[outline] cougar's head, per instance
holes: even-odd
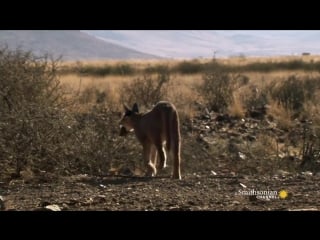
[[[137,103],[135,103],[132,108],[132,110],[130,110],[124,103],[124,114],[119,123],[120,125],[120,136],[126,136],[128,133],[133,131],[133,124],[134,126],[133,119],[134,115],[135,115],[139,112]]]

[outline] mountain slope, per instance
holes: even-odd
[[[48,53],[53,54],[54,57],[62,56],[64,60],[96,59],[115,59],[146,58],[157,58],[156,56],[144,53],[101,40],[93,36],[83,32],[66,30],[0,30],[0,46],[4,46],[6,45],[11,49],[15,49],[19,46],[26,50],[31,50],[36,54],[41,54]]]

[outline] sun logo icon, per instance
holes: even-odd
[[[279,198],[282,199],[286,199],[288,196],[288,192],[285,190],[281,190],[279,193]]]

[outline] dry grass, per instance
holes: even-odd
[[[295,71],[273,71],[265,73],[257,72],[247,72],[241,73],[250,79],[247,84],[240,86],[234,90],[234,94],[235,102],[228,108],[228,112],[234,116],[243,117],[246,110],[246,103],[247,99],[258,92],[264,91],[270,84],[276,82],[278,84],[285,80],[290,76],[294,75],[300,77],[305,77],[310,76],[314,78],[320,76],[320,72],[307,72],[299,70]],[[61,75],[61,82],[70,93],[80,93],[89,88],[94,88],[107,93],[109,100],[109,104],[117,105],[114,107],[121,110],[122,100],[120,94],[122,86],[131,82],[137,77],[141,77],[142,73],[129,76],[108,75],[104,77],[94,76],[84,76],[75,73]],[[198,91],[203,82],[202,74],[171,74],[171,78],[166,96],[167,100],[171,101],[176,104],[181,113],[187,117],[192,117],[196,112],[194,105],[195,102],[203,103],[203,97]],[[173,67],[181,63],[181,60],[129,60],[125,61],[109,60],[104,61],[66,62],[62,62],[62,66],[102,66],[107,65],[114,66],[118,64],[128,64],[137,69],[144,69],[148,67],[154,67],[158,65],[164,66]],[[251,57],[236,57],[225,59],[216,59],[217,63],[236,65],[243,65],[255,63],[276,62],[283,62],[295,60],[301,60],[307,62],[315,62],[320,61],[320,56],[312,56],[298,56],[276,57],[259,58]],[[269,114],[275,116],[282,127],[286,128],[290,127],[290,113],[274,102],[270,104]],[[318,106],[310,103],[304,105],[304,110],[308,115],[316,116]],[[208,63],[213,59],[197,59],[196,61],[202,63]]]
[[[295,60],[306,62],[319,62],[320,60],[320,56],[316,55],[311,55],[309,56],[281,56],[261,57],[242,57],[236,56],[238,57],[232,57],[224,59],[217,59],[218,63],[237,65],[244,65],[254,63],[272,63],[287,62]]]
[[[238,98],[240,97],[234,96],[235,101],[229,106],[228,111],[231,116],[241,119],[241,118],[245,117],[245,109],[243,105],[243,102]]]
[[[238,57],[240,56],[225,58],[218,58],[214,59],[219,63],[228,64],[243,64],[243,65],[252,63],[281,62],[286,62],[294,60],[300,60],[306,62],[320,62],[320,55],[298,56],[291,56],[281,56],[259,57]],[[80,63],[84,65],[93,65],[97,66],[97,65],[101,66],[106,64],[111,65],[115,65],[120,63],[124,63],[133,64],[137,66],[143,66],[161,64],[168,64],[170,67],[182,61],[178,59],[150,59],[146,60],[142,59],[131,59],[127,60],[100,60],[80,61],[74,62],[76,61],[64,61],[61,66],[72,66]],[[211,58],[203,58],[199,59],[194,59],[201,63],[207,63],[213,60]]]
[[[128,152],[132,154],[130,158],[135,165],[134,159],[138,159],[138,143],[132,139],[132,144],[124,144],[123,140],[118,137],[118,112],[122,111],[123,93],[124,86],[129,86],[125,92],[129,95],[132,88],[138,88],[135,79],[149,79],[157,81],[159,72],[134,71],[127,75],[108,75],[103,77],[78,71],[58,76],[72,104],[67,103],[61,91],[56,88],[59,81],[52,81],[52,86],[48,84],[48,89],[41,90],[38,99],[33,92],[42,86],[41,82],[34,83],[31,81],[50,79],[52,73],[57,74],[62,72],[54,71],[44,71],[40,77],[34,78],[34,65],[29,66],[30,74],[25,76],[25,66],[14,68],[11,63],[10,68],[2,67],[2,82],[3,86],[0,91],[2,102],[2,111],[0,125],[2,133],[0,140],[0,153],[4,156],[3,160],[9,167],[3,166],[4,174],[14,171],[19,175],[29,171],[36,172],[38,168],[50,171],[58,171],[64,174],[80,172],[101,173],[118,164],[127,164]],[[230,115],[243,119],[247,110],[258,106],[267,101],[269,107],[267,112],[269,116],[270,126],[281,130],[287,135],[291,130],[298,143],[302,142],[300,134],[293,131],[296,123],[303,118],[311,119],[319,128],[320,124],[320,108],[318,103],[320,99],[320,74],[315,72],[294,71],[246,72],[224,72],[220,69],[212,69],[217,71],[217,75],[209,79],[209,84],[217,80],[217,76],[222,73],[230,77],[231,90],[227,92],[233,99],[226,104],[225,109]],[[206,98],[205,93],[200,91],[203,87],[205,82],[204,72],[196,74],[181,74],[169,70],[170,80],[165,82],[160,97],[173,102],[179,111],[183,128],[183,134],[187,135],[183,142],[190,145],[185,147],[184,157],[190,161],[190,167],[204,167],[207,163],[194,164],[193,159],[204,152],[194,135],[189,136],[188,119],[198,120],[202,117],[205,108],[210,109],[205,103]],[[288,149],[301,146],[292,143],[290,147],[278,145],[275,136],[266,132],[262,132],[257,135],[252,133],[252,137],[257,139],[251,143],[244,141],[239,142],[240,151],[246,154],[253,169],[259,167],[273,170],[274,163],[268,159],[277,159],[278,152],[287,152],[297,156],[297,149]],[[272,93],[277,93],[272,87],[279,87],[292,75],[297,76],[294,80],[306,82],[310,80],[312,84],[302,86],[305,92],[311,88],[312,98],[303,98],[302,111],[300,115],[292,112],[279,103]],[[142,61],[116,61],[64,62],[61,66],[75,66],[79,68],[86,65],[97,66],[128,64],[137,69],[153,68],[162,71],[167,69],[156,68],[155,65],[172,67],[181,63],[181,61],[158,60],[154,61]],[[208,148],[208,155],[204,158],[210,160],[222,157],[229,158],[228,146],[232,146],[230,138],[220,138],[217,143]],[[248,64],[258,61],[290,61],[290,58],[259,59],[247,58],[216,60],[225,64]],[[146,92],[153,96],[153,91],[143,89],[135,98],[139,104]],[[316,61],[315,56],[303,57],[303,61]],[[51,100],[55,102],[57,98],[51,92],[61,96],[56,104],[49,104]],[[213,61],[206,59],[194,61],[203,63]],[[240,161],[237,167],[248,168]],[[226,85],[225,77],[218,87]],[[14,95],[6,89],[17,89]],[[25,61],[17,61],[13,59],[18,65]],[[262,124],[268,124],[267,121],[261,121]],[[199,122],[190,120],[191,124]],[[17,60],[23,56],[17,55]],[[214,86],[212,92],[218,89]],[[239,158],[237,151],[234,155]],[[38,167],[28,169],[34,165]],[[195,156],[190,159],[190,154]],[[221,95],[226,96],[224,91]],[[262,163],[257,161],[266,160]],[[45,61],[43,66],[47,66]],[[290,137],[285,140],[289,141]]]
[[[277,103],[273,101],[271,101],[270,107],[268,111],[268,115],[269,113],[275,120],[276,121],[279,128],[284,130],[288,130],[293,127],[293,123],[291,119],[292,114],[289,110],[285,108],[280,104]]]
[[[151,66],[164,65],[171,67],[175,65],[180,62],[179,60],[157,59],[150,59],[146,60],[136,59],[130,59],[128,60],[101,60],[79,61],[65,61],[61,63],[61,68],[66,68],[64,67],[72,68],[76,68],[92,66],[96,67],[111,66],[111,67],[122,64],[127,64],[131,66],[136,69],[141,70]]]

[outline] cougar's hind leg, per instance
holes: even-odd
[[[166,163],[167,158],[165,149],[163,145],[161,144],[162,145],[158,145],[157,147],[158,157],[159,155],[158,159],[159,161],[158,166],[160,170],[163,169],[167,166]]]
[[[181,179],[181,172],[180,168],[181,163],[180,152],[180,144],[178,143],[173,145],[170,151],[170,154],[172,158],[173,162],[173,171],[172,178],[177,179]]]

